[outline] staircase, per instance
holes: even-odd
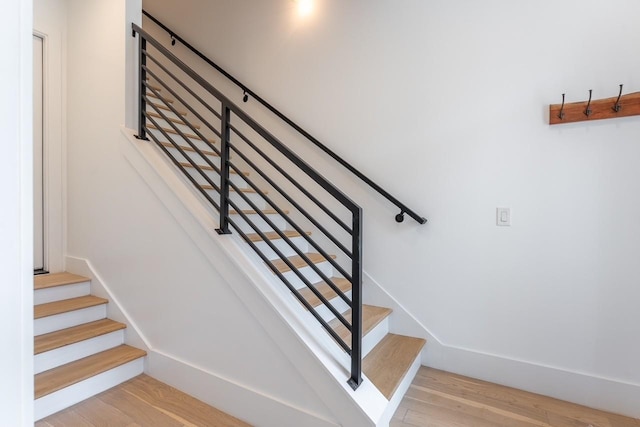
[[[65,272],[55,274],[37,275],[34,279],[34,349],[35,397],[34,412],[36,421],[41,419],[110,388],[142,373],[144,366],[145,351],[125,345],[124,340],[125,325],[107,318],[107,300],[90,295],[90,279]]]
[[[336,317],[335,310],[351,325],[352,321],[352,311],[335,289],[318,275],[320,271],[347,297],[352,297],[352,283],[339,275],[328,259],[313,250],[303,235],[313,236],[311,229],[303,233],[287,228],[287,223],[277,211],[269,207],[263,198],[246,181],[243,177],[252,178],[252,172],[242,171],[229,175],[231,179],[253,206],[236,193],[230,195],[242,209],[238,212],[232,208],[229,213],[232,220],[246,235],[249,240],[295,288],[301,298],[300,303],[316,310],[337,336],[347,343],[351,342],[351,331]],[[363,304],[362,309],[362,371],[390,403],[387,412],[393,413],[420,366],[420,356],[425,343],[424,339],[390,333],[390,321],[393,314],[391,309]],[[170,97],[161,95],[163,89],[155,82],[149,80],[148,85],[155,91],[146,93],[153,105],[147,105],[147,111],[152,120],[148,127],[149,136],[173,161],[176,166],[188,175],[188,180],[197,182],[212,199],[218,197],[217,191],[200,175],[204,171],[213,183],[219,181],[219,174],[207,163],[220,164],[219,155],[211,149],[210,144],[219,147],[220,143],[213,138],[204,139],[194,134],[191,126],[199,130],[203,128],[180,107],[176,107],[176,101]],[[207,155],[207,162],[197,156],[197,149]],[[303,276],[313,286],[306,286],[299,274]],[[298,251],[302,252],[313,265],[308,264]],[[248,223],[258,224],[259,233]],[[268,189],[260,189],[261,193],[270,194]],[[289,209],[283,208],[284,214],[289,214]],[[165,106],[173,105],[175,112]],[[335,260],[337,256],[330,254],[329,258]],[[284,255],[284,259],[279,256],[277,251]],[[279,229],[280,233],[274,230],[274,225]],[[247,252],[252,249],[247,245]]]

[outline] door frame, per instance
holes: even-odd
[[[43,39],[43,121],[42,125],[43,145],[43,198],[44,222],[43,226],[44,242],[44,269],[50,272],[59,272],[64,271],[64,256],[66,244],[66,171],[65,167],[66,149],[66,107],[65,86],[66,79],[63,37],[63,28],[57,28],[56,22],[41,23],[41,27],[34,26],[33,35]]]

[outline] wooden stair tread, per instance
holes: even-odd
[[[183,120],[178,119],[170,117],[167,117],[168,120],[174,123],[183,125],[188,126]],[[154,112],[148,112],[149,115],[154,117],[159,118],[164,120],[158,113]],[[191,123],[191,126],[197,129],[198,129],[202,128],[197,124]]]
[[[202,138],[201,138],[196,135],[185,132],[181,132],[183,133],[185,137],[192,139],[198,140],[199,141],[203,141]],[[168,133],[180,136],[178,132],[171,128],[167,128],[163,127],[161,129],[167,133]],[[157,129],[159,128],[152,124],[147,124],[148,129],[152,129],[159,130]],[[215,145],[216,141],[208,139],[207,141]]]
[[[362,367],[364,373],[381,392],[387,399],[391,399],[394,393],[422,349],[426,342],[424,339],[393,334],[387,334],[369,354],[364,358]]]
[[[337,294],[325,281],[314,284],[316,288],[325,299],[330,300],[337,296]],[[299,292],[312,307],[317,307],[323,303],[308,287],[299,290]],[[352,287],[351,282],[343,278],[331,278],[334,284],[345,294],[350,291]]]
[[[153,92],[147,91],[146,94],[147,96],[162,100],[165,102],[170,103],[174,103],[174,100],[171,99],[158,96],[156,96]]]
[[[267,239],[272,240],[276,240],[281,239],[280,235],[274,231],[269,232],[263,232],[263,233]],[[292,230],[281,231],[286,237],[291,238],[299,237],[302,235],[296,231]],[[253,242],[259,242],[263,241],[259,234],[255,233],[250,233],[246,236]],[[311,232],[307,232],[306,235],[311,235]]]
[[[250,188],[240,188],[241,192],[244,193],[257,193],[254,189]],[[213,186],[207,184],[205,185],[201,185],[202,189],[207,190],[214,190]],[[262,190],[262,193],[266,195],[267,194],[269,194],[268,190]],[[235,192],[236,190],[232,187],[228,188],[231,192]]]
[[[153,85],[147,84],[146,87],[151,88],[159,92],[162,91],[162,88],[158,87]],[[147,80],[148,82],[148,79]]]
[[[61,273],[43,274],[34,277],[34,290],[37,290],[66,285],[87,282],[89,282],[91,279],[85,277],[70,273],[66,272]]]
[[[172,112],[170,111],[172,110],[168,107],[164,105],[153,102],[149,102],[149,101],[146,103],[154,106],[157,108]],[[179,115],[186,116],[187,114],[186,112],[178,111]]]
[[[266,215],[270,215],[277,214],[279,213],[275,210],[273,209],[264,209],[259,212],[261,212]],[[257,214],[258,212],[254,210],[248,209],[244,210],[244,209],[240,211],[246,215],[250,215]],[[230,210],[228,214],[238,214],[238,211],[234,210]],[[286,210],[283,210],[283,213],[288,215],[290,211]]]
[[[37,399],[109,370],[144,356],[147,355],[145,351],[125,345],[123,345],[92,355],[47,371],[40,373],[35,376],[35,399]]]
[[[90,295],[84,296],[58,301],[37,305],[34,308],[34,319],[37,319],[67,312],[108,303],[108,300]]]
[[[34,344],[34,354],[38,354],[82,341],[126,328],[125,324],[108,319],[102,319],[97,321],[91,322],[65,329],[45,334],[35,337]]]
[[[214,171],[214,170],[211,166],[205,165],[199,165],[199,168],[203,170]],[[181,166],[190,168],[194,168],[194,167],[191,163],[185,162],[180,162]],[[249,172],[243,172],[241,173],[245,176],[249,176]],[[236,173],[233,169],[229,169],[231,174],[236,174]]]
[[[365,305],[363,303],[362,310],[362,335],[363,337],[382,321],[391,314],[392,310],[388,308],[375,306]],[[338,319],[334,319],[329,322],[329,324],[332,328],[346,343],[350,343],[351,339],[351,333]],[[348,309],[342,316],[350,323],[352,322],[352,310]]]
[[[309,265],[306,262],[302,257],[298,256],[287,257],[288,259],[296,268],[301,268]],[[286,264],[284,260],[280,259],[272,261],[272,262],[275,267],[282,273],[286,272],[291,271],[291,268]],[[307,258],[313,263],[316,264],[327,260],[321,254],[317,253],[306,253]],[[335,255],[331,255],[332,260],[336,258]]]
[[[189,146],[185,146],[180,144],[178,144],[179,146],[182,150],[196,153],[196,151],[193,147]],[[212,151],[204,150],[200,150],[204,155],[218,157],[220,156],[216,153]],[[161,144],[162,145],[168,148],[176,148],[172,143],[168,142],[160,142]]]

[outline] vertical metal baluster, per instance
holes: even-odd
[[[138,132],[137,139],[148,140],[146,136],[146,118],[144,114],[146,107],[146,102],[144,98],[145,89],[146,73],[144,66],[146,66],[146,39],[140,34],[138,34],[139,42],[139,82],[138,99],[139,103]]]
[[[219,234],[230,234],[228,219],[229,213],[229,204],[228,200],[229,196],[229,149],[228,144],[230,136],[230,130],[229,126],[231,113],[229,108],[223,101],[222,106],[221,131],[221,147],[220,186],[220,227],[215,231]]]
[[[351,377],[347,383],[355,390],[362,382],[362,209],[358,207],[353,212],[352,239],[352,326],[351,336],[352,338],[351,367]]]

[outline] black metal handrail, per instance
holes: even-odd
[[[229,234],[231,226],[236,231],[344,350],[351,356],[351,374],[348,382],[355,389],[362,383],[362,209],[340,190],[289,149],[273,135],[136,24],[132,24],[133,36],[139,36],[139,112],[138,137],[144,139],[151,138],[204,197],[220,213],[219,234]],[[239,164],[231,158],[231,151],[243,161],[324,235],[332,245],[341,250],[349,261],[350,268],[345,268],[313,239],[269,196],[250,178],[244,175]],[[328,277],[289,237],[231,178],[232,172],[241,177],[244,183],[282,218],[287,226],[291,226],[340,275],[351,284],[351,299],[334,282],[334,278]],[[348,211],[351,216],[351,225],[346,224],[261,148],[250,139],[246,132],[251,132],[266,143]],[[314,205],[327,215],[336,227],[345,231],[351,244],[349,249],[259,166],[252,156],[259,158],[287,180]],[[350,345],[327,323],[319,312],[302,295],[293,283],[294,279],[305,286],[351,334]],[[219,149],[196,125],[186,118],[180,120],[172,119],[169,115],[180,118],[181,114],[175,106],[159,94],[159,89],[146,81],[149,76],[190,112],[221,141]],[[338,298],[348,305],[352,312],[350,322],[316,287],[300,269],[307,267],[332,289]],[[266,235],[261,226],[257,225],[258,219],[276,233],[293,253],[303,261],[302,267],[298,266]],[[292,273],[288,278],[242,228],[245,223]],[[175,67],[198,86],[195,90],[177,76],[170,67]],[[209,111],[220,125],[219,130],[205,116]],[[204,98],[213,96],[219,111]],[[187,96],[191,97],[202,110],[189,104]],[[240,200],[251,208],[248,213],[243,211]],[[244,152],[239,145],[244,144],[253,155]],[[179,125],[185,125],[193,135],[187,134]],[[208,191],[215,191],[219,197],[218,202]],[[211,171],[219,175],[219,182],[211,176]],[[187,94],[180,94],[174,83]],[[169,128],[163,128],[159,121],[164,121]],[[239,215],[241,223],[231,215]],[[241,199],[230,197],[233,192]],[[214,161],[211,156],[220,158]]]
[[[400,209],[400,213],[395,216],[396,222],[403,222],[405,213],[416,221],[421,224],[425,224],[428,220],[408,207],[345,160],[273,106],[217,64],[202,53],[164,24],[148,12],[143,9],[142,13],[170,35],[172,40],[172,44],[178,41],[200,58],[236,85],[242,89],[245,96],[244,100],[247,101],[247,95],[253,98],[299,133],[356,176]]]

